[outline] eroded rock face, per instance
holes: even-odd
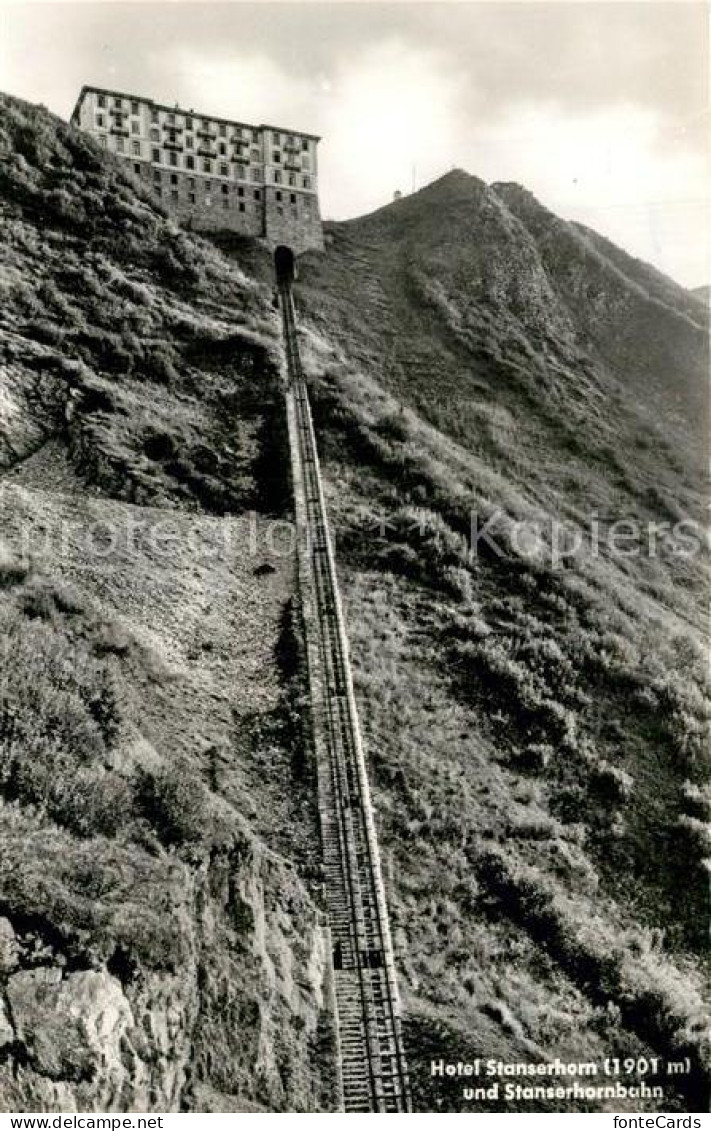
[[[9,920],[0,920],[0,960],[5,998],[0,1000],[0,1045],[7,1057],[0,1071],[0,1106],[3,1110],[100,1111],[242,1110],[246,1107],[276,1111],[329,1110],[336,1106],[330,1069],[332,1042],[326,938],[318,914],[294,872],[255,841],[246,840],[216,853],[199,870],[194,886],[184,884],[182,963],[177,970],[158,970],[125,956],[89,969],[68,969],[65,955],[42,951],[43,964],[24,968],[20,964],[39,949],[19,945]]]

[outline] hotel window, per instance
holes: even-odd
[[[218,151],[220,155],[226,155],[227,149],[226,151],[226,146],[223,142],[218,145]]]
[[[258,142],[259,138],[259,134],[258,130],[254,129],[253,128],[251,132],[252,134],[252,141],[254,142]]]
[[[159,123],[159,115],[157,109],[153,108],[151,110],[151,122],[155,123]]]
[[[273,144],[277,147],[280,143],[280,133],[275,131],[274,131],[272,136],[273,138]]]
[[[152,160],[155,162],[160,162],[160,150],[155,148],[152,151]]]
[[[225,195],[229,193],[229,186],[225,184],[221,186],[221,187],[223,195]]]
[[[260,181],[260,170],[257,168],[251,168],[251,177],[252,181]]]
[[[185,160],[186,168],[191,169],[191,170],[195,168],[195,160],[193,156],[187,155]]]
[[[105,108],[106,104],[106,100],[104,95],[100,94],[97,98],[97,104],[99,108]]]
[[[189,202],[193,204],[197,203],[196,202],[196,196],[194,192],[190,192],[189,195]]]
[[[291,204],[295,204],[297,199],[296,194],[292,193],[290,195],[290,202]]]
[[[310,188],[310,177],[304,175],[303,180],[303,186],[306,190]]]
[[[140,124],[135,121],[131,121],[131,132],[135,134],[140,132]]]
[[[97,126],[100,128],[104,128],[105,124],[105,120],[103,115],[98,115],[97,120]]]
[[[295,174],[291,173],[290,172],[288,179],[288,181],[289,185],[295,187],[296,185],[296,179]]]
[[[261,191],[257,189],[258,190],[254,190],[254,199],[258,201],[261,199]]]
[[[288,135],[288,141],[289,145],[293,146],[295,143],[295,139],[294,135]]]
[[[171,144],[176,144],[176,132],[172,129],[168,131],[168,139]]]
[[[302,151],[308,151],[309,145],[309,143],[307,139],[302,139]]]
[[[179,179],[177,174],[171,174],[170,180],[172,185],[176,185],[179,183]]]
[[[238,165],[236,168],[236,175],[238,179],[246,179],[246,169],[244,165]]]
[[[156,128],[152,128],[150,134],[152,142],[158,142],[160,139],[160,131]]]
[[[191,136],[186,136],[185,143],[187,148],[192,149],[194,146],[194,138]]]
[[[141,152],[141,147],[140,142],[136,141],[132,141],[132,153],[135,155],[140,156]]]
[[[226,136],[226,124],[224,123],[220,123],[219,126],[219,130],[220,136]]]
[[[134,163],[134,172],[139,175],[140,175],[141,171],[141,167],[140,163]]]
[[[123,119],[121,115],[116,115],[115,118],[115,126],[118,128],[123,128]]]
[[[251,160],[258,161],[260,157],[260,152],[258,148],[253,148],[251,151]]]
[[[211,181],[206,181],[204,184],[205,191],[208,196],[211,192]]]
[[[174,125],[175,123],[175,113],[171,111],[168,115],[168,121],[170,125]]]
[[[277,151],[276,150],[273,154],[273,159],[274,163],[280,163],[281,161],[281,154]]]
[[[205,118],[204,117],[201,121],[201,126],[203,130],[208,130],[209,128],[209,121]]]
[[[169,162],[171,166],[177,166],[178,162],[178,156],[175,152],[171,150],[169,154]]]
[[[139,114],[139,106],[138,101],[133,100],[131,103],[131,113],[135,115]]]
[[[125,152],[125,143],[123,137],[117,137],[116,142],[116,146],[117,152]]]
[[[282,175],[280,170],[274,170],[274,183],[281,184],[282,182]]]
[[[193,128],[193,121],[191,117],[187,117],[186,119],[185,126],[186,130],[192,130]]]
[[[222,176],[228,177],[229,173],[228,164],[221,164],[219,168],[221,177]]]
[[[162,179],[162,175],[160,170],[153,170],[153,179],[155,183],[160,183]]]
[[[241,212],[245,212],[245,204],[242,202],[240,202],[239,205],[239,211]]]
[[[206,158],[203,161],[203,171],[208,173],[212,173],[212,165],[210,160]]]
[[[240,187],[237,188],[237,193],[238,197],[243,197],[244,195],[244,188],[240,186]]]
[[[179,199],[179,192],[177,188],[175,188],[171,190],[171,197],[174,201]]]
[[[188,178],[188,186],[191,191],[195,189],[195,180],[193,177],[189,177],[191,178]]]
[[[119,97],[115,97],[114,100],[114,107],[120,109],[122,109],[122,99]]]
[[[281,201],[282,199],[282,195],[281,191],[276,191],[275,196],[275,197],[277,201]]]

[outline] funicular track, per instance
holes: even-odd
[[[306,385],[300,359],[291,282],[281,279],[279,291],[289,375],[288,405],[294,474],[298,525],[301,518],[304,551],[300,560],[309,572],[311,624],[307,626],[318,671],[309,672],[315,732],[320,736],[317,745],[321,829],[328,910],[333,949],[334,976],[344,1107],[346,1111],[403,1112],[410,1110],[408,1078],[401,1031],[399,998],[375,826],[350,670],[347,641],[323,492],[315,436]]]

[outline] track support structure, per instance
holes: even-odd
[[[333,968],[339,1040],[342,1107],[347,1112],[406,1112],[411,1110],[408,1074],[401,1029],[401,1010],[376,829],[354,693],[345,626],[306,381],[301,363],[291,280],[287,273],[277,280],[288,371],[286,400],[298,542],[298,568],[306,637],[314,742],[317,765],[320,821],[327,905],[333,950]]]

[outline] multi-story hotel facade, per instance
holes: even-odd
[[[149,184],[175,218],[198,231],[232,231],[265,240],[272,248],[285,243],[297,253],[324,246],[318,200],[317,136],[269,125],[257,126],[167,106],[145,98],[106,89],[83,86],[70,121],[97,139],[105,149],[126,162],[135,174]]]

